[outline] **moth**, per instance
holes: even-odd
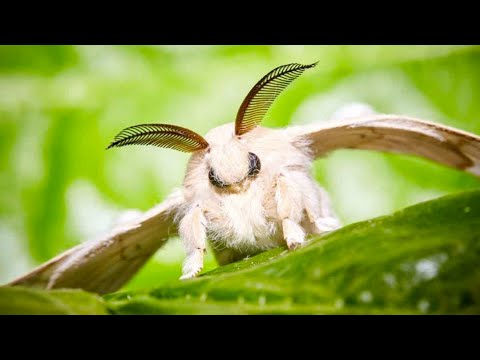
[[[417,155],[480,177],[480,136],[431,122],[399,115],[374,115],[331,123],[289,127],[276,129],[261,127],[260,123],[274,101],[290,83],[317,64],[304,65],[293,63],[275,68],[258,81],[249,92],[239,108],[235,121],[215,128],[203,136],[183,127],[166,124],[144,124],[131,126],[121,131],[107,148],[113,148],[131,145],[150,145],[191,153],[182,187],[176,190],[160,204],[133,220],[118,226],[105,236],[85,242],[61,254],[29,273],[15,280],[10,284],[46,288],[78,288],[102,294],[117,290],[136,273],[155,252],[170,238],[177,235],[182,239],[186,254],[181,279],[193,278],[201,272],[208,239],[219,265],[227,264],[275,247],[284,246],[293,249],[302,246],[308,234],[320,234],[338,229],[341,225],[333,210],[327,192],[312,178],[311,167],[313,161],[337,149],[363,149]]]

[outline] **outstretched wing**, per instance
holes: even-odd
[[[88,291],[103,294],[117,290],[131,278],[141,267],[169,238],[178,232],[173,220],[176,211],[184,202],[183,195],[179,191],[172,194],[168,199],[145,213],[135,221],[119,226],[105,237],[85,242],[61,254],[29,273],[13,281],[8,285],[17,285],[50,289],[55,288],[78,288]]]
[[[394,115],[373,115],[365,117],[353,119],[339,123],[324,125],[310,125],[288,128],[287,133],[291,140],[296,146],[304,148],[315,158],[322,156],[334,150],[344,148],[373,150],[407,154],[421,156],[445,165],[469,172],[480,177],[480,137],[476,135],[450,127],[414,118]]]

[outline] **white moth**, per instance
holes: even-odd
[[[274,247],[286,245],[291,250],[303,244],[307,234],[319,234],[337,229],[340,225],[331,207],[327,193],[316,183],[311,174],[311,164],[317,158],[337,149],[346,148],[376,150],[417,155],[480,176],[480,136],[437,124],[404,116],[388,115],[372,115],[326,125],[301,126],[282,129],[271,129],[258,126],[275,98],[295,79],[314,65],[289,64],[275,69],[262,78],[251,90],[240,107],[235,122],[212,129],[204,138],[190,130],[173,125],[157,124],[135,125],[120,132],[109,147],[115,147],[136,144],[154,145],[193,153],[188,164],[183,186],[159,205],[129,223],[119,226],[106,236],[83,243],[56,257],[10,284],[48,288],[78,288],[103,294],[117,290],[139,270],[150,256],[171,237],[178,234],[183,241],[186,253],[182,279],[196,277],[202,269],[208,238],[219,264],[226,264]]]

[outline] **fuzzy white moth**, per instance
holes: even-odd
[[[327,193],[316,183],[311,174],[312,161],[336,149],[346,148],[385,151],[417,155],[480,176],[480,136],[426,121],[395,115],[373,115],[332,124],[301,126],[282,129],[271,129],[258,126],[275,98],[295,79],[314,65],[289,64],[275,69],[262,78],[251,90],[240,107],[235,122],[212,129],[204,138],[190,130],[176,126],[163,124],[149,124],[132,126],[119,133],[108,148],[136,144],[154,145],[193,153],[188,164],[183,186],[162,203],[130,223],[118,227],[105,237],[86,242],[60,255],[10,284],[50,288],[77,288],[100,293],[108,293],[121,287],[169,237],[179,234],[183,241],[186,253],[182,279],[195,277],[202,269],[208,238],[219,264],[226,264],[274,247],[286,245],[291,250],[303,244],[307,234],[319,234],[337,229],[340,225],[331,207]]]

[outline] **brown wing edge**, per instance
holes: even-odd
[[[309,125],[293,127],[286,129],[292,143],[308,152],[314,159],[325,155],[337,149],[360,149],[381,151],[414,155],[420,156],[451,167],[465,171],[480,177],[480,136],[451,127],[428,121],[399,115],[372,115],[349,120],[321,125]]]
[[[46,289],[69,288],[82,289],[86,291],[102,294],[116,291],[130,279],[159,248],[171,237],[177,234],[174,218],[176,212],[184,203],[183,195],[179,190],[170,195],[165,201],[146,212],[135,221],[118,226],[108,235],[98,239],[93,239],[68,250],[43,264],[27,274],[16,279],[6,285],[33,287]]]

